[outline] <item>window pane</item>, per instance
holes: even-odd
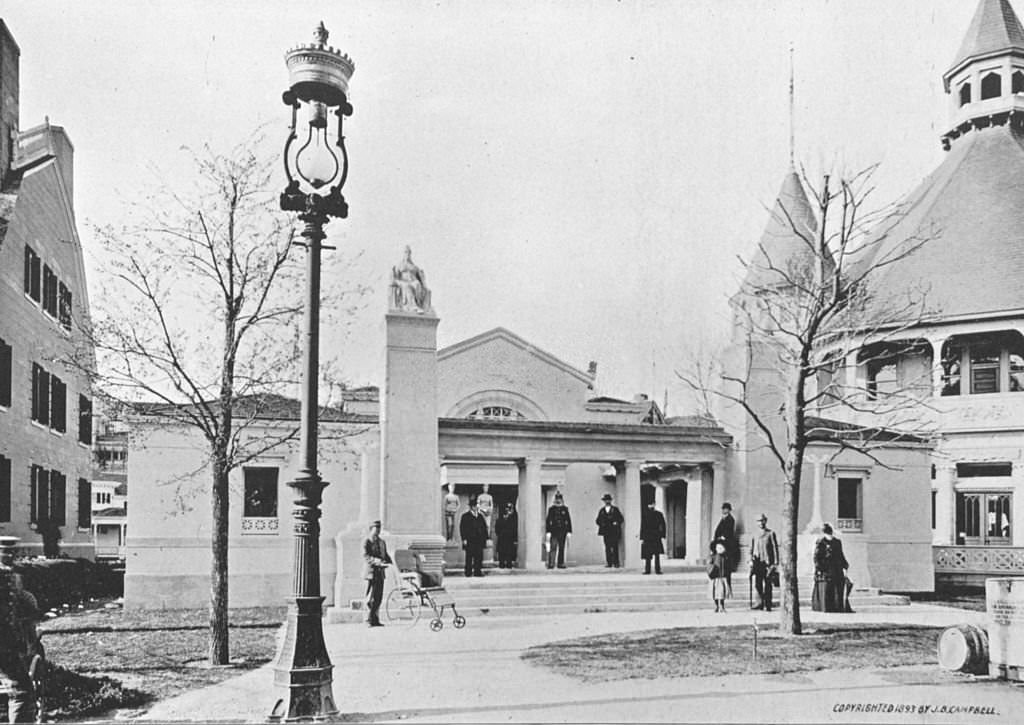
[[[958,478],[989,477],[1006,477],[1012,475],[1012,462],[994,462],[972,463],[956,463],[956,473]]]
[[[841,519],[860,519],[859,496],[861,484],[861,479],[857,478],[839,478],[837,486],[838,492],[838,504],[837,517]]]
[[[1010,494],[989,494],[987,498],[988,509],[987,536],[990,543],[1009,543],[1011,532],[1010,506],[1011,498]]]
[[[244,468],[245,487],[243,516],[248,517],[277,517],[278,468]]]
[[[980,524],[981,514],[981,496],[977,494],[969,494],[957,493],[956,519],[957,539],[957,544],[976,544],[981,543],[981,528]]]
[[[1010,352],[1009,357],[1009,392],[1019,392],[1024,390],[1024,355],[1016,352]]]
[[[11,520],[11,460],[3,456],[0,456],[0,522],[6,522]]]

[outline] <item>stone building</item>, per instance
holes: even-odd
[[[64,129],[46,122],[24,131],[19,129],[19,49],[6,25],[0,20],[0,534],[19,536],[24,553],[42,553],[44,532],[51,543],[58,535],[60,550],[70,555],[91,557],[90,498],[92,426],[92,396],[87,378],[63,362],[82,350],[81,325],[88,317],[88,298],[81,245],[76,228],[73,200],[73,147]]]

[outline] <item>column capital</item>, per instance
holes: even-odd
[[[539,468],[545,463],[546,459],[541,456],[529,456],[527,457],[521,458],[516,461],[517,466],[521,468]]]
[[[645,459],[626,459],[612,462],[613,465],[617,472],[621,472],[623,470],[637,470],[648,461]]]

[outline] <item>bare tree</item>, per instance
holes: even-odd
[[[292,253],[298,241],[292,219],[278,210],[271,177],[272,162],[255,156],[260,139],[254,138],[221,155],[207,147],[193,154],[194,174],[178,191],[166,183],[129,209],[127,225],[97,229],[104,273],[88,337],[96,352],[96,386],[102,394],[133,404],[135,411],[199,431],[206,442],[211,489],[212,544],[209,661],[213,664],[228,663],[228,571],[229,475],[234,469],[297,436],[298,422],[274,426],[256,423],[280,408],[281,394],[296,386],[301,355],[299,321],[303,303],[302,258]],[[327,289],[324,296],[325,319],[342,309],[343,297],[354,293]]]
[[[732,301],[737,322],[734,343],[746,359],[723,369],[714,393],[724,404],[739,407],[781,470],[783,530],[781,538],[782,602],[780,620],[782,633],[801,634],[797,572],[798,512],[805,452],[810,441],[826,439],[840,450],[856,450],[884,466],[876,451],[895,437],[926,434],[929,426],[919,386],[908,380],[897,386],[863,386],[854,377],[850,361],[861,365],[884,361],[905,350],[908,331],[926,319],[925,290],[886,289],[885,272],[905,260],[937,233],[933,231],[896,239],[889,234],[905,213],[900,204],[871,209],[874,166],[837,180],[825,174],[816,189],[803,174],[801,183],[794,174],[793,183],[813,190],[809,205],[802,189],[793,199],[781,197],[772,211],[774,228],[783,242],[767,234],[745,266],[746,276],[740,291]],[[708,369],[694,366],[678,374],[695,392],[708,392]]]

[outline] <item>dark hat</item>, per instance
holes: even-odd
[[[612,496],[610,494],[606,493],[601,497],[601,500],[606,501],[610,501],[612,500]]]
[[[372,528],[373,527],[381,528],[382,524],[380,520],[374,520],[368,525]]]
[[[554,497],[555,502],[556,501],[562,501],[563,499],[563,495],[559,492],[557,492]]]
[[[726,509],[731,511],[732,507],[730,503],[728,502],[724,502],[721,507],[724,511]]]
[[[822,532],[825,534],[831,534],[833,533],[833,529],[831,525],[825,522],[822,526]]]
[[[469,506],[474,506],[478,505],[478,499],[476,495],[470,497],[468,502]]]
[[[767,516],[763,513],[762,513],[758,516],[757,521],[767,521]]]

